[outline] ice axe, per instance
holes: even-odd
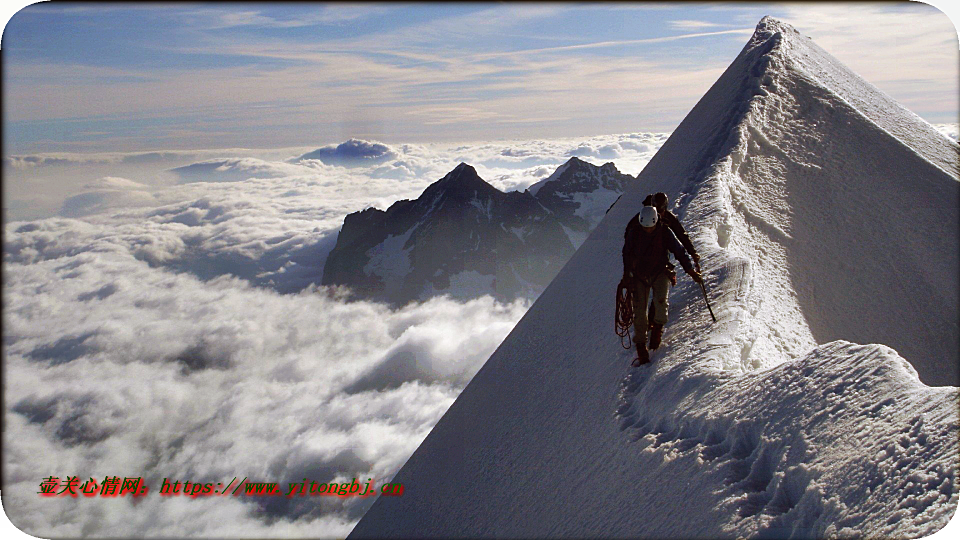
[[[703,293],[703,296],[714,323],[717,322],[711,307],[709,301],[703,280],[702,281],[702,277],[699,284]]]

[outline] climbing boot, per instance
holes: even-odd
[[[649,362],[649,354],[644,344],[638,342],[637,347],[637,352],[638,356],[633,360],[632,366],[636,367],[645,364]]]
[[[654,324],[651,331],[650,344],[649,346],[650,350],[654,350],[658,349],[661,343],[662,336],[663,330],[663,325],[659,324]]]

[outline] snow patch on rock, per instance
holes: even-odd
[[[414,246],[404,247],[416,228],[412,227],[401,236],[390,235],[381,243],[366,252],[369,259],[363,270],[366,275],[376,275],[383,279],[388,294],[397,294],[404,280],[411,270],[410,252]]]

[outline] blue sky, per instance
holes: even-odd
[[[931,122],[957,122],[958,36],[947,16],[923,4],[525,4],[191,4],[61,4],[33,4],[16,13],[5,28],[2,40],[6,153],[123,151],[231,147],[254,148],[326,144],[356,137],[399,143],[573,136],[673,129],[743,47],[760,18],[768,14],[789,22],[870,81]]]

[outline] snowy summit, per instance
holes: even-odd
[[[352,537],[586,537],[918,537],[938,531],[957,509],[958,371],[958,147],[917,116],[887,97],[788,25],[764,17],[746,47],[689,114],[494,353],[392,481],[405,485],[403,497],[380,497],[352,532]],[[673,291],[664,344],[645,367],[630,368],[631,351],[623,350],[611,327],[624,227],[649,192],[665,191],[702,256],[704,275],[717,322],[712,324],[699,288],[683,275]]]

